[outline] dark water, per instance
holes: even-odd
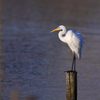
[[[64,70],[70,70],[71,68],[72,55],[71,51],[66,44],[63,43],[58,39],[57,32],[53,33],[50,33],[51,30],[57,27],[62,24],[68,28],[66,29],[72,28],[79,32],[83,34],[85,44],[84,45],[82,55],[82,59],[77,61],[78,83],[78,100],[100,100],[100,44],[99,46],[100,40],[100,0],[82,0],[84,1],[78,0],[48,0],[50,1],[44,0],[2,0],[2,45],[3,65],[2,67],[3,71],[2,94],[2,100],[10,100],[10,91],[15,88],[18,88],[20,92],[20,97],[23,98],[29,95],[35,95],[39,97],[39,100],[66,100],[66,80]]]

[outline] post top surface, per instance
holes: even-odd
[[[71,72],[76,73],[78,72],[74,71],[70,70],[71,71],[63,71],[69,73]]]

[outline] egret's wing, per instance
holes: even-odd
[[[73,52],[75,52],[79,59],[80,57],[81,59],[81,53],[83,42],[83,38],[80,33],[77,32],[72,29],[70,31],[69,29],[71,36],[70,42],[69,46]]]
[[[82,43],[84,43],[83,39],[83,35],[82,37],[81,33],[79,33],[75,34],[81,39]]]
[[[82,43],[84,43],[83,38],[81,34],[81,33],[78,32],[72,29],[70,29],[75,35],[76,33],[76,35],[80,40],[81,38]]]

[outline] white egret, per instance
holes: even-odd
[[[80,33],[79,33],[72,29],[69,29],[66,33],[66,29],[64,25],[60,25],[59,27],[51,31],[52,32],[59,30],[61,31],[58,33],[58,35],[59,39],[63,42],[68,44],[68,45],[72,51],[73,55],[72,67],[71,71],[75,70],[73,71],[75,71],[76,63],[76,56],[77,56],[79,60],[81,57],[82,46],[84,42],[83,43],[83,38]]]

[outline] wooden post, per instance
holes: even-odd
[[[66,100],[77,100],[77,72],[75,71],[66,71]]]

